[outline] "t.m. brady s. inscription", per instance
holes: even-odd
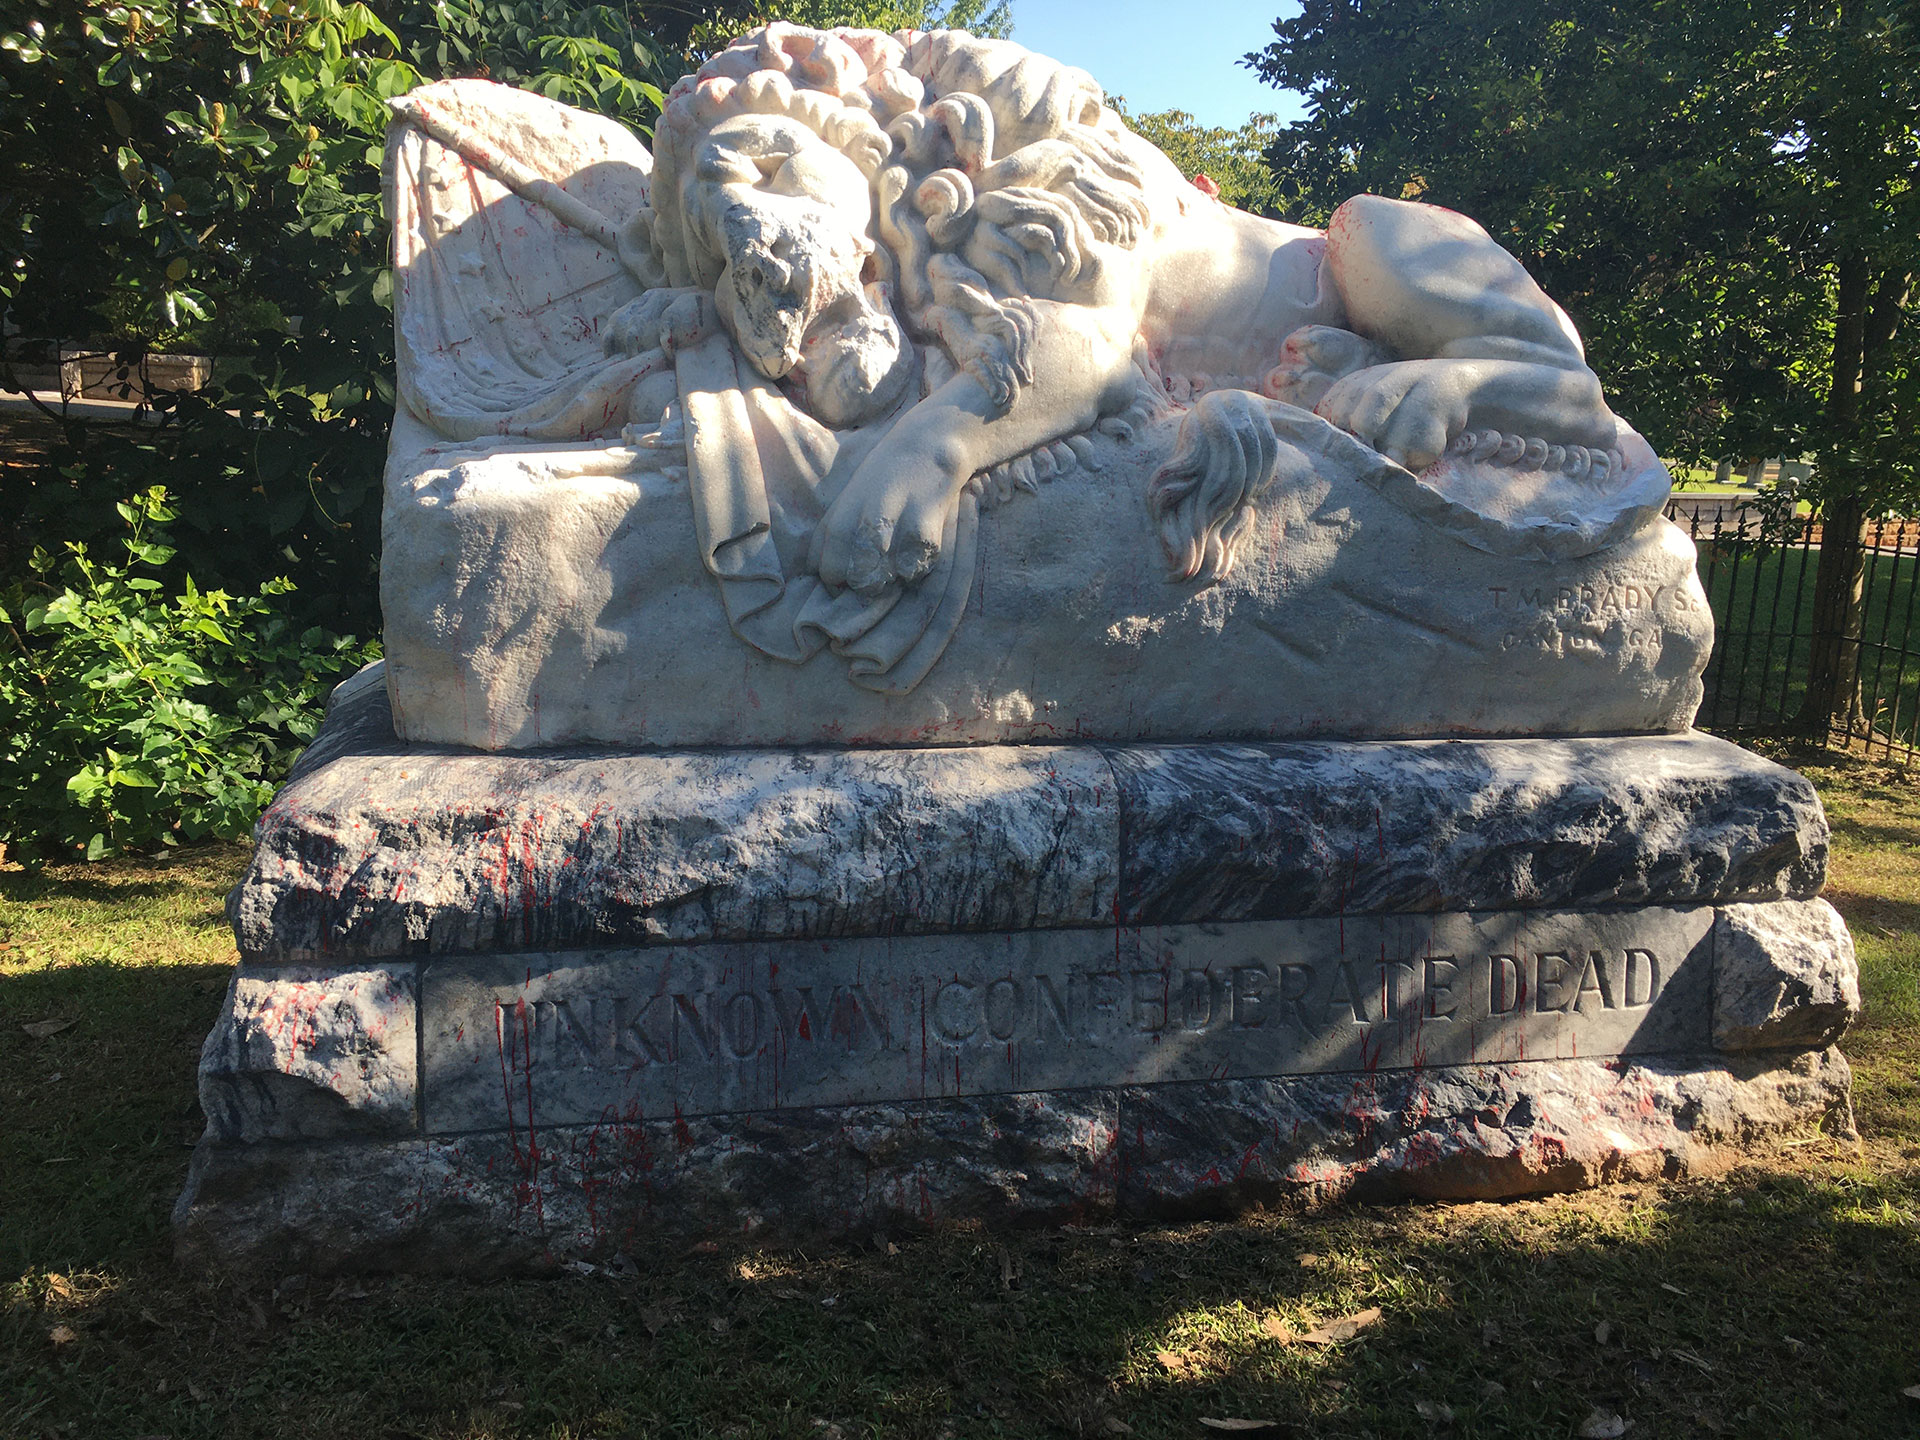
[[[1532,583],[1521,585],[1485,587],[1496,610],[1548,610],[1563,611],[1583,608],[1596,614],[1617,611],[1654,611],[1665,595],[1669,605],[1684,610],[1691,608],[1691,599],[1683,587],[1667,584],[1605,583],[1578,582],[1574,583]]]
[[[440,1132],[521,1123],[590,1123],[603,1118],[905,1100],[1002,1091],[1600,1055],[1687,1047],[1705,1040],[1710,910],[1577,914],[1531,913],[1319,919],[1157,929],[685,947],[559,962],[431,967],[426,978],[428,1127]]]

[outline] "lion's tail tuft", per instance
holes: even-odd
[[[1261,399],[1245,391],[1210,392],[1197,403],[1181,423],[1174,453],[1148,483],[1148,508],[1176,581],[1219,582],[1230,573],[1252,524],[1254,504],[1271,485],[1278,471],[1281,447]]]

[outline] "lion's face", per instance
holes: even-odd
[[[866,283],[872,249],[870,189],[866,178],[847,158],[807,129],[778,117],[750,116],[714,128],[699,177],[709,238],[721,266],[714,292],[720,317],[753,367],[768,379],[785,380],[797,399],[823,422],[841,429],[872,418],[899,398],[912,354],[883,291]]]
[[[724,261],[715,289],[721,316],[757,369],[771,380],[783,377],[797,363],[806,337],[824,317],[842,311],[859,293],[868,247],[834,212],[804,201],[778,203],[780,197],[732,202],[719,217]]]

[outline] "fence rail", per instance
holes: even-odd
[[[1693,537],[1699,552],[1699,570],[1716,622],[1716,643],[1705,677],[1705,697],[1697,723],[1704,729],[1729,734],[1782,733],[1796,729],[1816,646],[1837,638],[1848,653],[1859,682],[1862,718],[1852,726],[1830,720],[1807,739],[1913,760],[1920,747],[1920,518],[1884,518],[1869,522],[1864,534],[1862,623],[1857,638],[1815,634],[1814,585],[1824,533],[1819,521],[1795,521],[1791,535],[1769,534],[1759,510],[1750,504],[1692,506],[1681,500],[1669,505],[1668,515]]]

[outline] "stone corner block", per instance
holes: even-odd
[[[1712,1034],[1717,1049],[1728,1051],[1787,1048],[1816,1050],[1834,1043],[1858,1017],[1861,1003],[1854,946],[1843,920],[1827,901],[1815,900],[1725,905],[1716,911],[1714,942],[1716,972]]]
[[[202,1049],[198,1089],[211,1138],[222,1142],[408,1135],[417,1129],[418,979],[414,963],[354,968],[242,965],[231,983],[223,1011]]]

